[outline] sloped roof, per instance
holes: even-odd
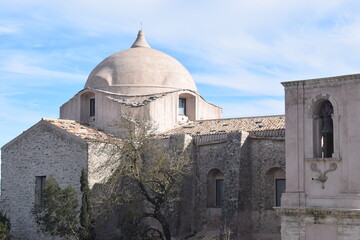
[[[218,119],[212,120],[200,120],[188,123],[176,128],[170,130],[163,133],[165,135],[184,134],[188,134],[192,136],[196,136],[217,134],[221,134],[238,131],[246,131],[250,133],[250,135],[257,136],[271,137],[272,136],[280,137],[284,137],[285,131],[285,115],[277,115],[275,116],[247,117],[241,118]]]
[[[111,139],[116,137],[106,134],[98,130],[92,128],[88,126],[82,125],[74,120],[56,119],[43,118],[42,120],[47,122],[68,132],[76,136],[86,140],[93,140],[98,139],[96,140],[105,139]]]

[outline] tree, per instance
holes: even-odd
[[[95,235],[92,216],[92,213],[89,201],[90,190],[88,184],[88,177],[87,173],[83,168],[80,179],[82,196],[82,204],[79,212],[78,206],[79,208],[78,200],[76,196],[76,191],[70,186],[62,190],[56,180],[51,176],[47,179],[45,181],[44,187],[42,191],[42,198],[41,205],[35,205],[32,211],[35,217],[35,221],[43,232],[51,235],[52,236],[58,236],[68,238],[72,238],[84,240],[90,240],[95,239]]]
[[[82,199],[82,203],[80,213],[80,230],[79,228],[80,239],[84,240],[88,240],[95,239],[95,232],[93,222],[92,211],[90,203],[90,190],[88,182],[88,176],[87,172],[84,168],[81,173],[80,181],[81,185]]]
[[[10,238],[10,229],[11,227],[9,219],[1,212],[0,213],[0,239],[5,240],[11,239]]]
[[[107,145],[107,150],[111,156],[104,166],[114,168],[113,174],[108,180],[98,195],[107,196],[107,199],[103,202],[109,208],[120,205],[143,202],[142,209],[142,220],[149,218],[155,219],[161,226],[161,230],[150,226],[148,232],[156,233],[160,239],[171,240],[171,234],[169,220],[166,213],[167,209],[175,209],[174,205],[179,202],[184,179],[190,172],[190,163],[183,145],[180,143],[167,144],[166,140],[157,137],[156,130],[151,123],[142,119],[134,119],[123,117],[119,126],[122,131],[123,137],[121,141],[110,141]]]
[[[41,205],[35,205],[32,212],[34,213],[36,223],[40,226],[40,228],[43,232],[51,235],[52,236],[57,236],[64,237],[68,239],[80,239],[79,234],[79,222],[78,215],[79,217],[78,202],[75,191],[72,187],[68,187],[63,189],[62,190],[56,180],[51,176],[45,180],[44,187],[42,193],[42,201]]]

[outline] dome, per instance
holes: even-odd
[[[108,57],[99,64],[90,74],[87,80],[85,87],[100,89],[123,94],[148,94],[171,91],[177,89],[186,89],[198,92],[197,91],[195,84],[190,74],[182,64],[172,57],[160,51],[152,49],[146,41],[144,35],[144,31],[139,31],[138,37],[130,49],[118,52]]]

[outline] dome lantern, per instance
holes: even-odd
[[[145,34],[143,30],[140,30],[138,33],[137,38],[131,47],[132,48],[142,47],[145,48],[151,48],[149,44],[147,42],[145,38]]]

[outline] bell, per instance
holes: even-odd
[[[332,133],[333,131],[333,126],[331,117],[324,117],[323,124],[322,132],[323,134],[326,133]]]

